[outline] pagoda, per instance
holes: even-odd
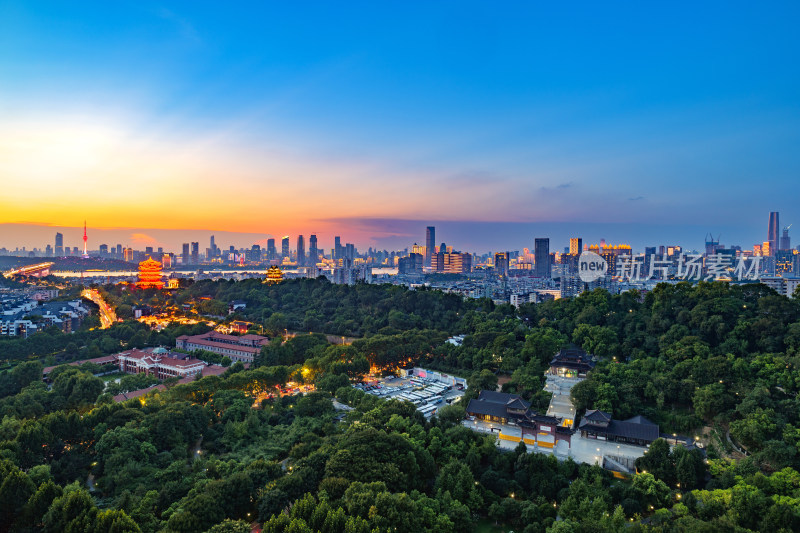
[[[283,277],[283,272],[279,267],[275,266],[271,266],[266,273],[266,277],[264,283],[270,284],[274,284],[282,281]]]
[[[148,256],[146,260],[139,263],[138,268],[138,281],[136,285],[141,289],[150,288],[162,289],[164,284],[162,280],[162,264]]]

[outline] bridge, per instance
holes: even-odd
[[[43,277],[50,275],[50,268],[55,264],[52,262],[43,262],[45,263],[34,264],[8,270],[2,274],[6,277],[10,277],[18,275],[23,276]]]

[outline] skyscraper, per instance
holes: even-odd
[[[64,255],[63,239],[63,235],[57,232],[55,236],[55,255],[58,257],[63,257]]]
[[[534,251],[535,259],[535,277],[550,278],[551,274],[551,268],[549,248],[549,238],[536,238],[535,241]]]
[[[308,264],[311,266],[315,266],[319,259],[317,236],[315,234],[311,234],[309,238],[309,249]]]
[[[211,234],[210,239],[210,258],[214,258],[218,256],[218,251],[217,247],[215,243],[215,236]]]
[[[426,238],[425,267],[431,267],[432,257],[435,252],[435,226],[428,226],[426,229]]]
[[[305,266],[306,262],[305,247],[304,235],[298,235],[297,240],[297,266]]]
[[[182,254],[181,261],[182,259],[182,264],[189,264],[190,260],[190,247],[189,243],[183,243],[182,246]]]
[[[284,236],[282,239],[282,246],[281,259],[285,258],[290,257],[289,236]]]
[[[335,236],[334,243],[334,255],[333,260],[337,260],[341,258],[343,254],[341,248],[341,237],[339,236]]]
[[[768,236],[768,240],[770,244],[770,255],[774,255],[775,251],[779,249],[779,237],[780,231],[779,216],[779,212],[771,212],[769,217]]]
[[[274,260],[276,256],[277,251],[276,253],[275,239],[270,237],[267,241],[267,259],[270,260]]]
[[[199,264],[199,242],[192,242],[191,245],[191,264],[195,265]]]
[[[499,252],[494,254],[494,266],[495,274],[502,276],[507,276],[509,269],[509,252]]]
[[[582,242],[582,238],[570,238],[569,253],[573,255],[579,255],[582,251],[583,247]]]
[[[780,250],[791,250],[791,240],[789,234],[788,234],[791,225],[783,228],[783,232],[780,241]]]

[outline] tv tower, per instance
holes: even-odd
[[[85,220],[84,229],[83,241],[84,245],[83,254],[83,258],[87,258],[89,257],[87,245],[87,235],[86,222]]]

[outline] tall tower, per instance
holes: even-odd
[[[84,226],[83,244],[84,242],[83,253],[83,258],[87,258],[89,257],[87,244],[88,239],[87,236],[87,231],[86,220]]]
[[[428,226],[426,229],[426,247],[425,260],[424,267],[431,267],[432,261],[432,257],[435,252],[435,226]]]
[[[281,259],[285,258],[290,256],[289,239],[289,236],[283,236],[281,245],[282,243]]]
[[[309,238],[309,254],[308,261],[309,265],[313,267],[318,261],[319,257],[317,236],[313,233]]]
[[[297,266],[305,266],[306,262],[305,247],[304,235],[298,235],[297,240]]]
[[[58,231],[55,236],[55,255],[58,257],[64,257],[63,235]]]
[[[768,240],[770,244],[770,255],[774,255],[774,252],[779,249],[779,237],[780,233],[779,216],[779,212],[771,212],[769,217],[768,236]]]
[[[551,274],[551,268],[549,248],[549,238],[536,238],[535,241],[534,251],[535,257],[535,277],[550,278]]]
[[[789,229],[791,228],[791,224],[788,226],[783,228],[783,232],[780,241],[780,250],[791,250],[791,240],[789,234]]]

